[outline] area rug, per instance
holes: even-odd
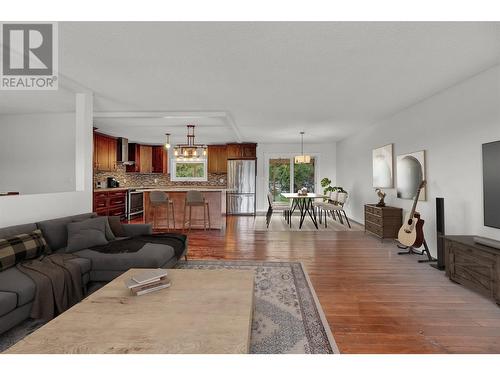
[[[308,276],[301,263],[295,262],[224,261],[191,261],[178,263],[177,268],[190,269],[247,269],[255,271],[254,297],[254,311],[251,336],[250,352],[262,354],[283,354],[287,353],[308,354],[328,354],[339,353],[338,349]],[[5,350],[29,334],[42,326],[44,322],[29,319],[0,336],[0,352]]]
[[[254,231],[266,231],[273,232],[278,231],[293,232],[298,231],[302,232],[315,231],[313,232],[322,231],[328,231],[332,232],[345,231],[364,231],[364,227],[361,225],[351,220],[351,229],[344,221],[344,225],[338,221],[334,221],[329,216],[326,229],[324,225],[324,222],[320,224],[318,220],[318,229],[317,229],[308,215],[305,219],[302,228],[299,228],[299,223],[300,219],[299,215],[294,215],[292,218],[292,228],[290,226],[279,212],[275,212],[271,218],[269,227],[267,227],[266,218],[265,216],[256,216],[254,223]]]
[[[246,269],[255,271],[254,298],[254,310],[251,337],[250,352],[261,354],[280,354],[289,353],[312,354],[328,354],[339,353],[338,349],[308,276],[301,263],[297,262],[224,261],[204,261],[191,260],[177,264],[177,268],[198,269]]]

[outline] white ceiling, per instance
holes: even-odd
[[[128,136],[131,140],[141,136],[146,143],[173,128],[175,135],[184,138],[187,120],[196,124],[200,142],[239,140],[263,142],[298,142],[300,129],[306,131],[305,142],[324,142],[341,139],[374,122],[500,62],[500,23],[456,22],[452,23],[348,22],[311,23],[305,22],[240,23],[198,22],[172,23],[114,22],[94,23],[65,22],[59,24],[60,73],[94,91],[96,112],[130,111],[195,113],[199,111],[217,111],[227,114],[216,119],[212,117],[139,119],[109,118],[95,119],[101,128]],[[17,95],[3,91],[0,95],[0,113],[73,110],[74,100],[66,93]]]
[[[171,133],[170,140],[172,144],[187,143],[187,129],[186,124],[197,124],[195,127],[195,142],[198,143],[208,144],[227,143],[235,140],[235,134],[231,127],[226,121],[224,116],[208,117],[201,117],[179,116],[180,118],[172,117],[167,118],[163,117],[99,118],[95,118],[94,125],[100,131],[113,136],[128,138],[130,142],[139,142],[147,144],[159,144],[165,142],[165,133]],[[202,125],[198,124],[201,121]]]

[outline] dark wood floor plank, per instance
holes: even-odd
[[[418,256],[399,256],[394,243],[390,241],[383,242],[363,232],[349,231],[329,232],[257,232],[253,230],[254,217],[227,217],[226,225],[223,230],[193,231],[189,233],[189,259],[261,260],[276,261],[301,261],[309,275],[341,353],[500,353],[500,307],[486,298],[448,280],[441,271],[417,262]]]

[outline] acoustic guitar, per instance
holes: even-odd
[[[419,248],[423,243],[424,239],[424,235],[423,230],[424,220],[421,219],[420,214],[416,212],[416,208],[419,197],[421,190],[427,185],[425,180],[420,184],[415,197],[412,209],[407,215],[403,224],[399,231],[398,236],[398,241],[403,245],[410,247]]]

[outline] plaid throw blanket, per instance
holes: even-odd
[[[50,250],[40,230],[36,230],[28,234],[21,234],[5,239],[0,239],[0,272],[14,266],[19,262],[24,260],[36,258],[43,254],[50,253]]]

